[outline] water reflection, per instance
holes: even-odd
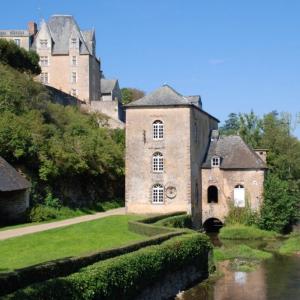
[[[273,256],[275,257],[262,263],[255,271],[247,273],[243,272],[235,272],[230,269],[229,262],[224,262],[219,265],[220,271],[225,275],[214,283],[204,282],[177,296],[176,300],[254,300],[300,300],[300,257],[298,256],[291,257],[276,255]]]

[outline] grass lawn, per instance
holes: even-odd
[[[291,234],[288,239],[284,241],[282,246],[280,247],[279,252],[282,254],[292,254],[299,253],[300,255],[300,233],[293,233],[295,234]]]
[[[274,232],[270,231],[267,231],[259,229],[253,226],[247,226],[240,224],[236,224],[234,225],[230,225],[223,227],[220,231],[219,237],[222,239],[243,240],[248,240],[263,239],[274,238],[278,236],[278,234]]]
[[[147,237],[133,233],[128,230],[128,221],[139,219],[139,216],[127,216],[112,216],[89,222],[85,222],[70,226],[10,239],[6,240],[0,241],[0,271],[7,271],[65,257],[78,256],[87,253],[119,246],[132,242],[146,239]]]

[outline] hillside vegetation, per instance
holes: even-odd
[[[90,207],[104,200],[123,196],[124,174],[124,130],[114,130],[99,126],[102,116],[98,114],[86,114],[76,107],[65,107],[51,102],[51,97],[44,86],[33,80],[32,69],[25,66],[18,68],[21,72],[11,67],[11,63],[4,56],[0,56],[0,155],[10,163],[23,171],[32,181],[31,198],[32,206],[40,204],[56,207],[63,205],[81,207]],[[0,43],[0,55],[2,50]]]

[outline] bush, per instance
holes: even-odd
[[[174,216],[163,219],[155,223],[155,225],[163,226],[167,227],[178,228],[188,228],[192,229],[193,225],[192,222],[191,215],[180,215],[178,216]]]
[[[276,232],[262,230],[257,228],[253,226],[247,226],[240,224],[236,224],[234,225],[222,227],[220,231],[219,236],[221,239],[242,240],[251,240],[256,239],[273,238],[277,236]]]
[[[134,299],[144,289],[150,286],[168,274],[173,272],[180,271],[188,266],[193,266],[201,270],[208,275],[208,255],[212,248],[208,238],[204,235],[200,234],[192,234],[174,238],[165,242],[159,246],[151,246],[138,251],[100,262],[82,269],[78,272],[64,278],[58,278],[30,286],[7,297],[7,299],[41,299],[45,300],[50,299],[121,299]]]
[[[30,210],[29,215],[29,220],[32,222],[40,222],[56,219],[58,214],[58,210],[52,207],[50,207],[43,205],[37,205]]]

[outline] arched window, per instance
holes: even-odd
[[[157,120],[153,122],[153,139],[156,140],[160,140],[164,138],[164,125],[162,121],[158,120]]]
[[[162,185],[161,184],[157,184],[152,187],[152,203],[163,203],[164,201],[164,189]]]
[[[245,190],[244,186],[239,184],[240,185],[236,185],[234,189],[234,206],[237,207],[245,207]]]
[[[218,188],[215,186],[209,186],[209,187],[207,191],[207,199],[208,203],[218,203]]]
[[[163,172],[164,168],[164,165],[163,154],[159,152],[157,152],[153,154],[152,163],[153,168],[153,172]]]

